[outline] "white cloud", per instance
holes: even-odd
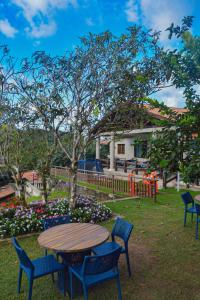
[[[173,22],[176,24],[180,24],[181,20],[184,16],[185,15],[189,13],[187,9],[186,1],[184,0],[170,0],[166,1],[160,0],[153,1],[149,0],[141,0],[142,19],[145,26],[152,28],[159,31],[160,29],[162,32],[160,38],[162,42],[168,41],[168,35],[169,33],[165,31],[171,24]]]
[[[16,29],[11,25],[7,19],[3,19],[5,20],[0,20],[0,32],[4,34],[5,35],[10,38],[14,38],[15,34],[18,32],[17,29]]]
[[[29,27],[25,29],[27,33],[31,36],[35,38],[47,37],[52,35],[56,32],[57,26],[55,22],[53,21],[51,22],[46,24],[42,22],[38,25],[36,26],[33,22],[31,28]]]
[[[12,0],[12,3],[22,9],[23,14],[25,18],[29,24],[29,28],[25,30],[29,35],[35,38],[47,37],[55,33],[57,27],[53,17],[55,10],[60,9],[65,9],[70,5],[77,8],[77,0]]]
[[[178,89],[173,86],[167,88],[165,88],[158,92],[153,95],[153,97],[165,103],[167,106],[172,107],[183,107],[185,103],[183,93],[183,89]]]
[[[170,0],[166,1],[162,0],[128,0],[126,3],[125,13],[126,15],[127,21],[132,22],[136,22],[140,19],[142,24],[148,28],[151,28],[158,31],[162,31],[160,37],[161,42],[166,46],[172,43],[168,39],[168,35],[169,33],[165,31],[171,24],[173,22],[176,24],[180,24],[181,20],[185,15],[189,15],[191,13],[191,9],[188,4],[187,0]]]
[[[124,9],[127,19],[128,22],[137,22],[138,20],[138,5],[137,0],[128,0],[126,3],[125,7],[125,11]]]
[[[87,25],[90,26],[94,26],[94,20],[93,22],[92,18],[86,18],[86,20],[85,20]]]

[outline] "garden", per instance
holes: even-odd
[[[125,130],[141,130],[151,125],[153,129],[149,138],[148,156],[152,170],[159,170],[160,174],[181,174],[187,187],[193,184],[199,184],[200,170],[200,127],[199,118],[200,112],[198,88],[200,75],[199,60],[199,38],[191,33],[193,17],[184,17],[180,26],[173,23],[168,29],[169,39],[173,38],[181,44],[180,49],[165,49],[160,44],[160,32],[152,31],[137,25],[128,28],[126,32],[117,36],[107,31],[100,34],[91,33],[81,38],[79,44],[66,54],[53,56],[42,51],[36,51],[29,57],[16,61],[7,46],[0,45],[0,147],[1,171],[8,174],[10,184],[15,188],[16,198],[2,201],[0,212],[0,298],[7,300],[27,298],[29,288],[29,299],[65,299],[54,285],[50,283],[51,277],[46,275],[62,272],[58,277],[58,285],[61,292],[65,291],[65,284],[72,288],[72,272],[80,278],[84,276],[83,284],[96,283],[97,278],[101,281],[101,276],[112,276],[105,279],[117,278],[118,296],[120,300],[120,281],[123,299],[137,300],[200,299],[200,262],[199,241],[195,239],[195,218],[187,221],[187,226],[183,227],[184,206],[180,195],[186,190],[160,189],[155,195],[155,201],[140,195],[136,198],[130,198],[131,185],[126,184],[126,197],[103,203],[79,193],[78,164],[88,153],[95,152],[95,142],[103,132],[112,132],[110,151],[115,151],[114,142],[114,132]],[[180,114],[166,105],[153,98],[154,94],[168,87],[182,88],[185,108],[185,112]],[[89,289],[89,299],[116,299],[116,286],[112,281],[102,286]],[[70,184],[64,182],[65,192],[59,186],[59,178],[52,176],[51,169],[56,165],[67,168]],[[41,185],[41,196],[35,196],[27,189],[26,171],[36,174],[31,178],[32,188],[36,182]],[[124,248],[112,237],[112,242],[106,244],[112,230],[116,231],[117,221],[121,223],[115,236],[124,238]],[[105,193],[111,193],[111,187],[99,187],[99,183],[91,185],[87,181],[84,186]],[[19,284],[23,270],[28,276],[29,286],[24,275],[22,282],[22,292],[17,296],[17,272],[19,268]],[[64,223],[55,224],[46,229],[43,223],[63,218],[69,219]],[[157,109],[161,116],[158,120],[147,112],[147,107]],[[100,255],[90,256],[100,246],[111,248]],[[31,260],[42,256],[44,264]],[[129,276],[126,269],[126,261],[120,254],[126,254]],[[103,265],[109,257],[112,263]],[[88,291],[88,287],[84,286],[84,297]],[[33,279],[39,279],[35,282],[32,296]],[[157,192],[156,180],[153,190]],[[93,264],[96,274],[92,268],[86,268]],[[125,185],[121,180],[118,186]],[[190,191],[193,196],[199,193]],[[64,274],[71,274],[66,279]],[[126,108],[122,115],[122,107]]]
[[[100,204],[88,198],[84,197],[78,196],[76,200],[76,209],[70,209],[68,199],[63,199],[51,201],[47,203],[40,201],[30,203],[27,208],[16,204],[16,207],[6,208],[0,210],[0,237],[1,239],[13,236],[16,236],[28,233],[37,232],[41,232],[44,227],[43,223],[46,218],[54,218],[58,216],[66,215],[70,215],[71,222],[95,223],[105,221],[109,219],[112,215],[111,210],[103,204]]]
[[[130,256],[133,275],[129,279],[126,269],[124,258],[120,257],[120,275],[123,299],[132,300],[141,300],[145,299],[154,300],[161,299],[165,300],[170,299],[182,300],[193,299],[199,299],[200,295],[200,287],[199,283],[200,273],[200,264],[199,241],[195,241],[195,219],[193,223],[188,218],[187,227],[183,227],[183,211],[184,209],[180,195],[183,191],[177,192],[173,189],[169,189],[160,191],[156,205],[151,199],[129,199],[121,201],[107,203],[107,206],[112,210],[113,214],[123,216],[125,219],[134,224],[134,229],[131,237],[129,243]],[[18,263],[16,255],[12,246],[10,240],[0,242],[1,253],[0,260],[0,284],[1,298],[6,300],[17,299],[26,299],[28,288],[25,276],[23,277],[22,286],[22,293],[18,296],[16,292]],[[38,279],[34,284],[33,299],[65,299],[55,288],[51,283],[51,277]],[[115,294],[115,283],[109,282],[104,284],[104,288],[100,285],[89,291],[89,299],[99,300],[102,299],[116,299]],[[39,247],[37,240],[38,233],[31,235],[19,237],[19,242],[27,252],[33,258],[43,255],[43,249]],[[101,224],[110,230],[115,220],[111,218]],[[193,196],[198,193],[192,192]],[[82,299],[80,296],[75,299]]]

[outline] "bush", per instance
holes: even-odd
[[[71,222],[86,222],[95,223],[99,222],[104,221],[110,218],[112,214],[110,209],[105,206],[94,201],[88,198],[79,196],[77,199],[77,205],[75,209],[71,210],[67,199],[57,200],[52,201],[46,204],[40,202],[32,203],[26,208],[19,206],[15,208],[7,208],[0,211],[0,237],[3,238],[7,237],[16,236],[22,234],[34,232],[38,232],[43,230],[43,221],[45,218],[58,216],[61,215],[70,215],[71,219]]]

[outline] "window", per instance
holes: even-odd
[[[125,154],[125,144],[119,144],[117,145],[118,147],[118,154]]]
[[[141,158],[145,158],[147,154],[147,141],[142,141],[141,143],[137,144],[134,145],[134,157]]]

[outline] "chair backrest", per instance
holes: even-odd
[[[45,230],[46,230],[52,227],[59,225],[70,223],[70,217],[69,215],[65,215],[63,216],[53,217],[44,219],[43,223],[44,229]]]
[[[116,268],[117,271],[118,262],[121,251],[121,245],[114,250],[110,252],[103,255],[90,256],[86,256],[84,259],[84,261],[82,269],[82,275],[93,275],[103,273],[115,268]]]
[[[34,267],[31,261],[26,253],[21,247],[15,237],[13,237],[12,240],[13,245],[15,249],[21,265],[23,267],[27,270],[27,269],[32,270],[34,270]]]
[[[196,211],[199,216],[200,213],[200,204],[195,203],[195,205]]]
[[[123,220],[124,219],[118,218],[117,218],[113,228],[111,234],[113,241],[115,236],[116,236],[120,238],[126,243],[128,242],[130,235],[134,226],[128,222]]]
[[[185,205],[187,205],[191,203],[193,204],[194,202],[192,195],[191,196],[190,192],[186,192],[182,194],[181,193],[181,197]]]

